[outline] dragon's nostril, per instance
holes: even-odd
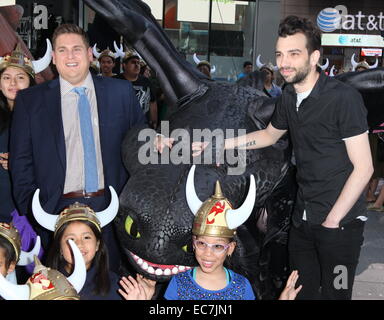
[[[138,230],[138,224],[133,220],[131,216],[128,215],[125,221],[125,229],[128,234],[133,237],[137,239],[141,237],[141,236]]]

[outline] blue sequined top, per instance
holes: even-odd
[[[197,284],[192,275],[192,271],[183,272],[173,276],[163,297],[168,300],[255,300],[255,296],[249,282],[245,277],[230,270],[229,269],[230,277],[230,283],[225,288],[216,291],[206,290]]]

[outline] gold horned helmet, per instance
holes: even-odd
[[[11,224],[0,222],[0,235],[9,241],[14,249],[16,256],[16,261],[18,265],[23,266],[30,264],[33,260],[33,256],[38,254],[40,250],[41,245],[41,241],[39,235],[37,238],[34,247],[30,252],[26,252],[21,249],[21,238],[19,233],[17,229]]]
[[[197,236],[207,236],[231,238],[235,235],[237,227],[244,223],[248,218],[252,212],[255,201],[256,193],[256,189],[254,177],[252,174],[250,177],[250,185],[248,194],[244,202],[240,208],[234,209],[229,201],[224,196],[221,190],[220,183],[216,182],[215,194],[204,202],[201,202],[196,193],[194,185],[194,179],[195,165],[193,165],[188,175],[186,186],[186,197],[189,208],[194,213],[195,217],[193,224],[192,233]]]
[[[10,54],[0,58],[0,71],[9,67],[15,67],[20,68],[30,75],[33,78],[35,78],[35,74],[39,73],[48,67],[51,61],[52,57],[52,47],[50,41],[46,38],[47,45],[47,49],[45,55],[41,59],[34,61],[28,58],[23,52],[20,43],[18,43],[14,51]]]
[[[111,201],[109,207],[100,212],[95,212],[89,207],[83,204],[77,202],[64,209],[59,215],[55,215],[45,212],[40,203],[39,198],[40,189],[36,189],[32,202],[32,211],[35,218],[38,223],[45,228],[56,233],[64,223],[71,221],[88,221],[94,224],[99,230],[113,220],[117,214],[119,206],[119,202],[118,197],[113,187],[109,187],[111,194]]]
[[[79,300],[79,294],[86,280],[86,268],[83,256],[77,246],[72,240],[68,240],[70,246],[72,250],[74,258],[74,271],[68,278],[58,271],[43,266],[35,255],[35,267],[33,275],[28,280],[26,284],[22,285],[18,285],[8,281],[0,274],[0,296],[7,300]]]

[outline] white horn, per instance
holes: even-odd
[[[0,296],[6,300],[29,300],[30,294],[30,290],[28,285],[26,284],[22,285],[18,285],[11,282],[5,279],[3,275],[0,272]]]
[[[260,69],[264,66],[263,62],[262,64],[260,60],[261,54],[259,54],[256,60],[256,64],[259,69]]]
[[[44,210],[41,206],[39,198],[40,189],[37,189],[34,194],[32,202],[32,211],[35,218],[38,223],[42,226],[48,230],[53,231],[54,231],[56,222],[58,217],[58,215],[53,215],[46,212]]]
[[[320,65],[320,67],[323,71],[327,69],[329,65],[329,60],[327,57],[326,61],[327,60],[325,64],[324,65]]]
[[[376,60],[375,64],[369,67],[371,69],[377,68],[378,66],[378,59],[376,56]]]
[[[80,292],[83,287],[86,280],[86,277],[87,273],[85,264],[84,259],[80,251],[77,246],[73,241],[74,240],[69,239],[68,242],[72,249],[73,254],[74,258],[74,269],[72,274],[67,279],[73,286],[77,292],[78,293]]]
[[[250,185],[247,197],[241,207],[237,209],[232,209],[234,210],[229,209],[226,214],[226,220],[227,224],[230,229],[235,229],[246,221],[252,212],[254,206],[256,195],[256,189],[255,180],[253,174],[250,177]]]
[[[356,62],[354,58],[355,58],[355,53],[353,53],[353,55],[351,57],[351,62],[353,69],[352,67],[352,71],[355,71],[355,69],[358,63]]]
[[[210,72],[213,73],[215,73],[216,69],[216,67],[214,66],[212,67]]]
[[[52,57],[52,46],[50,41],[48,40],[50,39],[46,39],[47,47],[47,48],[45,55],[40,59],[35,61],[32,61],[33,67],[36,74],[42,71],[48,67],[51,61]]]
[[[196,53],[194,53],[193,58],[194,62],[197,64],[199,64],[201,62],[197,56]]]
[[[20,257],[18,263],[16,264],[20,266],[24,266],[28,265],[34,261],[34,257],[35,255],[38,256],[41,246],[41,241],[40,236],[37,236],[36,241],[34,247],[30,252],[26,252],[21,250]]]
[[[96,42],[92,49],[93,53],[93,54],[96,58],[97,60],[101,54],[101,53],[98,52],[96,47],[97,45],[97,44]]]
[[[116,41],[114,41],[115,57],[116,58],[121,57],[119,58],[123,58],[125,55],[124,51],[123,50],[123,46],[124,45],[120,44],[120,48],[117,47]]]
[[[190,209],[195,216],[197,212],[198,211],[203,203],[204,202],[201,202],[196,193],[194,185],[194,174],[196,166],[197,165],[193,165],[190,170],[188,174],[186,185],[186,197],[187,203]]]
[[[109,186],[109,187],[111,194],[111,201],[109,207],[104,210],[100,212],[95,212],[96,215],[100,223],[102,229],[102,227],[103,227],[112,221],[116,216],[118,212],[119,206],[119,200],[117,195],[116,192],[112,186]]]
[[[329,76],[332,77],[336,76],[334,74],[335,65],[333,65],[330,70]]]

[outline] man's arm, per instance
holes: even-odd
[[[238,137],[227,139],[225,141],[225,150],[232,149],[258,149],[262,148],[267,147],[276,143],[288,130],[282,130],[276,129],[270,122],[266,129],[252,132],[246,135]]]
[[[224,149],[226,150],[238,148],[239,149],[257,149],[267,147],[276,143],[278,139],[282,137],[288,130],[281,130],[277,129],[270,123],[266,129],[252,132],[248,134],[241,136],[233,138],[225,139],[225,144]],[[200,155],[204,149],[208,146],[209,142],[193,142],[192,145],[193,157]]]
[[[346,148],[349,158],[352,163],[354,168],[346,182],[337,200],[322,225],[328,228],[338,228],[340,222],[346,215],[356,202],[366,186],[373,172],[373,167],[367,132],[359,135],[345,139]]]
[[[20,91],[16,99],[12,120],[10,134],[10,142],[9,163],[10,171],[12,179],[13,193],[18,211],[19,213],[24,215],[28,213],[32,194],[36,187],[33,165],[33,159],[29,115],[27,108],[28,105],[24,102]]]

